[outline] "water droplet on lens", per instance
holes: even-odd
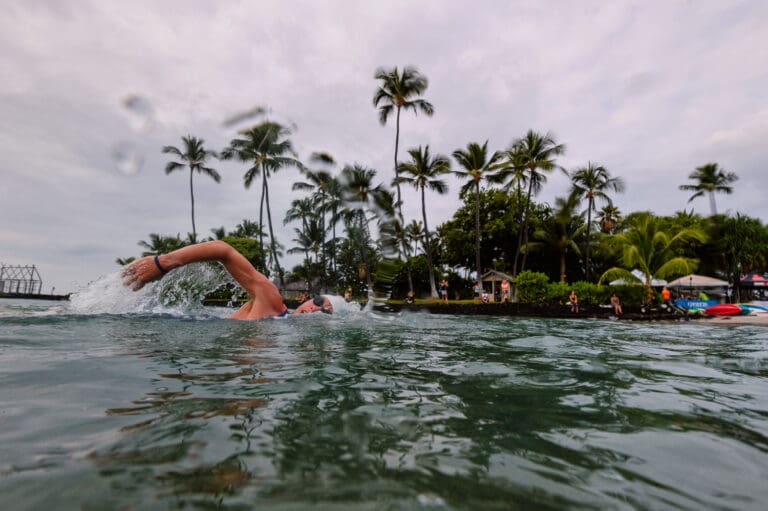
[[[143,166],[144,161],[144,157],[132,143],[128,142],[121,142],[114,147],[112,151],[112,157],[116,169],[122,174],[130,176],[138,174]]]
[[[123,98],[121,102],[125,108],[130,126],[134,130],[141,133],[149,132],[154,124],[154,110],[150,101],[143,97],[138,95],[130,95]]]

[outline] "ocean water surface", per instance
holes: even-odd
[[[137,294],[120,289],[114,276],[91,285],[68,303],[0,300],[0,510],[291,509],[363,510],[652,509],[764,509],[768,498],[768,328],[755,326],[719,327],[695,323],[654,323],[457,316],[348,310],[332,316],[316,314],[279,320],[233,321],[224,319],[229,310],[185,304],[162,305],[162,289],[151,286]]]

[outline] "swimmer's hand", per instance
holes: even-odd
[[[134,291],[141,289],[145,284],[162,278],[164,274],[160,270],[155,263],[154,256],[148,256],[139,259],[126,266],[122,271],[123,285],[130,288]]]

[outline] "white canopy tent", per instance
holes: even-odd
[[[639,280],[637,281],[632,280],[628,282],[623,279],[618,279],[610,282],[609,285],[615,286],[618,285],[644,285],[646,280],[646,274],[639,269],[635,269],[630,272]],[[667,280],[651,278],[651,287],[661,287],[667,285]]]
[[[673,287],[713,288],[728,287],[729,283],[726,281],[711,277],[693,274],[690,274],[674,280],[668,283],[668,286]]]

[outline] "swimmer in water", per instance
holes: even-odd
[[[123,284],[135,291],[140,289],[147,283],[161,279],[169,271],[196,262],[217,261],[223,264],[227,271],[248,292],[249,300],[228,318],[232,319],[260,319],[287,316],[289,312],[276,286],[265,276],[255,269],[247,259],[224,241],[211,241],[185,247],[166,254],[143,257],[126,266],[122,273]],[[302,304],[291,313],[296,314],[316,312],[333,313],[333,307],[327,296],[318,295]]]

